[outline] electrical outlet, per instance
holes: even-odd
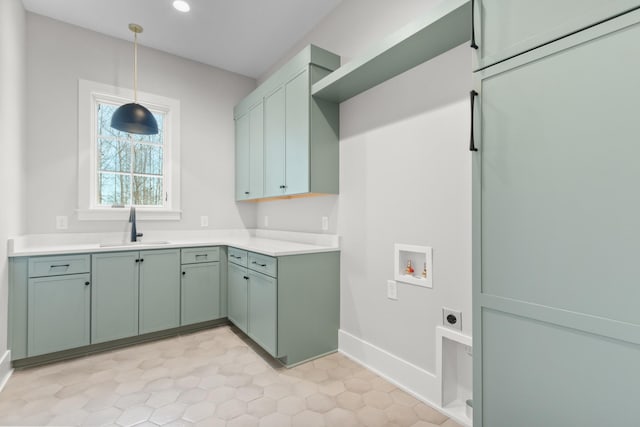
[[[461,311],[454,310],[443,307],[442,311],[443,317],[443,325],[453,329],[462,330],[462,315]]]
[[[269,218],[268,216],[264,216],[263,223],[263,224],[265,228],[269,227]]]
[[[396,282],[392,280],[388,280],[387,285],[387,296],[388,298],[393,300],[397,300],[397,284]]]
[[[56,229],[60,230],[64,230],[68,229],[68,217],[66,216],[56,216]]]
[[[209,219],[208,216],[201,216],[200,219],[201,227],[208,227],[209,223]]]
[[[325,231],[329,230],[329,219],[327,216],[323,216],[322,219],[322,230]]]

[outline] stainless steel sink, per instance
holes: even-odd
[[[172,242],[166,241],[138,241],[136,242],[114,242],[100,243],[99,246],[102,247],[132,247],[149,246],[153,246],[170,244]]]

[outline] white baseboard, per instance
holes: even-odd
[[[339,351],[348,357],[361,364],[382,377],[396,386],[436,409],[441,410],[440,406],[437,402],[439,386],[436,375],[398,357],[379,347],[365,341],[343,330],[339,330]]]
[[[6,350],[4,354],[0,360],[0,392],[2,391],[9,379],[13,372],[11,365],[11,354],[10,350]]]
[[[339,330],[339,352],[359,363],[374,372],[399,388],[464,426],[471,426],[470,420],[462,417],[457,413],[441,406],[441,380],[434,374],[398,357],[383,349],[361,339],[343,330]]]

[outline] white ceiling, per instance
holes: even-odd
[[[190,13],[177,12],[172,6],[172,0],[23,0],[24,6],[29,11],[125,40],[132,40],[133,35],[128,29],[128,24],[134,22],[144,26],[144,32],[137,38],[140,44],[241,74],[255,78],[261,76],[299,40],[343,0],[188,0],[191,6]]]

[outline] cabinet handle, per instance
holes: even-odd
[[[280,187],[281,189],[285,189],[286,187],[286,185],[281,185]]]
[[[471,20],[472,18],[471,27],[471,42],[470,47],[477,50],[479,48],[477,44],[476,45],[475,34],[475,0],[471,0]]]
[[[186,273],[184,270],[182,273],[183,276],[187,274]]]
[[[144,259],[140,259],[141,264],[143,261],[144,263]]]
[[[229,256],[232,258],[237,259],[241,259],[241,257],[239,256],[235,256],[237,255],[230,254]]]
[[[244,276],[242,277],[246,280],[249,280],[249,277],[248,276]]]
[[[251,193],[247,191],[243,193],[246,195],[249,195]]]
[[[62,267],[69,268],[70,266],[70,264],[63,264],[59,265],[52,265],[51,264],[50,269],[56,268],[60,268]]]
[[[135,262],[138,263],[140,262],[140,259],[136,259]]]
[[[252,264],[257,265],[261,267],[265,267],[268,265],[266,264],[260,264],[255,261],[252,261]]]
[[[90,284],[89,280],[88,282],[87,280],[85,283],[85,286],[89,286]]]
[[[209,255],[207,254],[197,254],[195,255],[196,259],[199,257],[206,257]]]
[[[478,94],[479,93],[474,90],[473,89],[470,93],[471,115],[471,120],[470,139],[470,143],[469,150],[472,151],[477,151],[479,150],[475,147],[474,134],[474,109],[475,99]]]

